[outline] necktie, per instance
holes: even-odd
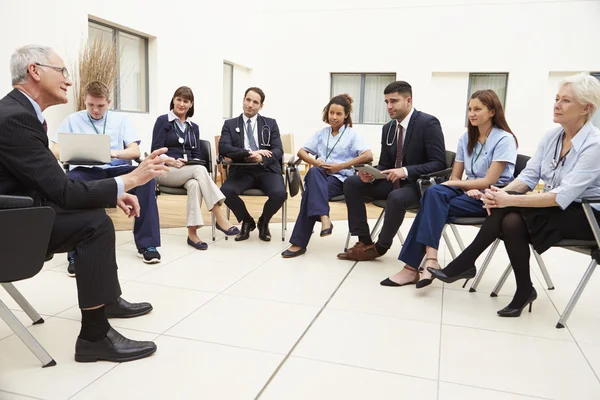
[[[254,151],[258,150],[258,147],[255,141],[252,128],[252,124],[250,119],[248,119],[247,122],[247,129],[246,131],[249,144],[252,151]]]
[[[395,168],[401,168],[402,166],[402,159],[403,137],[403,128],[398,122],[396,131],[397,135],[397,147],[395,164]],[[400,187],[400,180],[397,180],[397,181],[393,183],[393,188],[395,189]]]
[[[46,133],[48,132],[48,128],[46,120],[44,120],[42,124],[44,129]]]

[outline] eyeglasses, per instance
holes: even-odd
[[[35,65],[45,67],[49,67],[61,72],[64,78],[69,79],[70,77],[69,73],[66,67],[61,67],[52,65],[37,63],[36,61]]]

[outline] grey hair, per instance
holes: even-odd
[[[27,82],[28,70],[28,65],[34,63],[48,63],[48,60],[53,51],[49,47],[37,45],[27,45],[16,50],[11,57],[10,62],[12,85],[21,84]]]
[[[565,85],[570,84],[573,89],[576,99],[583,104],[590,104],[592,107],[591,111],[586,117],[586,121],[592,119],[595,113],[600,107],[600,81],[594,76],[584,73],[573,75],[562,80],[559,84],[559,88]]]

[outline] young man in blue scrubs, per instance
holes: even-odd
[[[51,139],[53,143],[52,151],[57,158],[59,157],[58,133],[106,134],[111,136],[111,163],[99,166],[75,165],[70,166],[70,170],[67,174],[69,178],[88,181],[118,176],[131,172],[135,167],[131,165],[131,161],[140,157],[140,151],[139,147],[140,139],[137,135],[133,126],[125,114],[112,112],[108,108],[111,102],[110,97],[110,92],[106,84],[98,81],[91,81],[84,88],[86,110],[79,111],[68,116],[61,124]],[[136,188],[134,192],[140,203],[140,217],[135,217],[134,230],[134,237],[138,252],[138,256],[142,258],[145,263],[156,263],[160,262],[161,257],[157,249],[160,245],[160,231],[158,211],[155,192],[156,184],[154,179],[144,185]],[[71,276],[75,276],[75,267],[72,253],[69,253],[69,263],[67,272]]]

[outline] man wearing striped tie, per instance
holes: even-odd
[[[358,242],[346,252],[338,254],[338,258],[360,261],[372,260],[385,254],[392,244],[393,240],[403,221],[406,210],[418,206],[419,196],[416,182],[420,175],[435,172],[446,168],[445,145],[442,130],[438,119],[431,115],[413,109],[411,85],[403,81],[396,81],[385,87],[384,94],[387,110],[392,120],[383,126],[382,131],[380,160],[377,168],[387,175],[387,179],[375,180],[372,175],[362,172],[345,180],[344,193],[348,211],[349,227],[351,234],[359,238]],[[372,240],[366,214],[365,200],[388,200],[381,233],[376,243]]]
[[[246,90],[243,100],[243,113],[237,117],[225,121],[223,126],[219,143],[219,152],[221,156],[232,158],[235,162],[242,161],[248,165],[231,166],[227,179],[221,188],[222,193],[226,196],[225,202],[242,224],[240,234],[236,236],[235,241],[248,240],[250,233],[258,226],[248,211],[243,201],[239,196],[246,190],[257,188],[266,193],[268,198],[264,205],[262,214],[258,220],[259,238],[264,241],[270,241],[271,237],[268,225],[271,218],[282,206],[286,198],[286,191],[282,175],[282,166],[283,148],[278,127],[275,119],[265,117],[259,114],[264,104],[265,94],[260,88],[252,87]]]

